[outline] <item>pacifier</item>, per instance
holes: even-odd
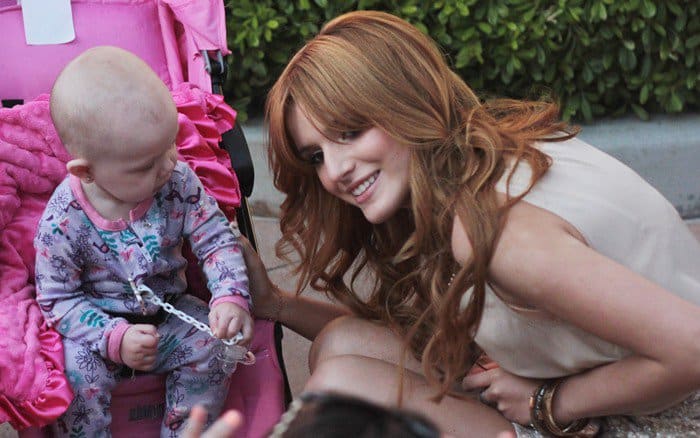
[[[222,370],[227,374],[231,374],[236,370],[238,363],[242,363],[244,365],[253,365],[256,360],[255,355],[245,347],[234,344],[228,344],[221,342],[218,348],[216,355],[217,359],[220,361]]]
[[[256,360],[255,355],[245,347],[237,344],[243,337],[242,333],[239,333],[231,339],[221,340],[216,348],[216,357],[221,363],[221,367],[224,372],[230,374],[236,370],[238,362],[244,365],[253,365]]]

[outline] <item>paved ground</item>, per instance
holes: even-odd
[[[269,274],[273,281],[283,287],[288,284],[290,288],[294,283],[294,277],[290,272],[291,265],[277,258],[274,251],[274,245],[280,235],[278,222],[275,218],[256,216],[254,220],[259,252],[268,269]],[[291,388],[294,394],[298,394],[302,390],[304,383],[308,377],[308,370],[306,364],[306,359],[310,345],[310,342],[290,331],[285,329],[283,344],[283,352]],[[687,222],[695,237],[700,241],[700,218]],[[0,438],[12,438],[18,435],[7,425],[0,425]]]

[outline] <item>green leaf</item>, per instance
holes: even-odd
[[[498,22],[498,10],[490,4],[487,11],[487,20],[489,24],[494,25]]]
[[[652,64],[652,60],[650,54],[646,53],[642,61],[641,74],[642,79],[648,79],[651,73]]]
[[[653,1],[649,0],[642,0],[641,9],[640,11],[642,16],[646,18],[651,18],[655,16],[656,12],[656,7]]]
[[[584,81],[584,82],[588,84],[592,82],[594,78],[594,75],[592,70],[588,65],[584,65],[583,69],[582,70],[582,77]]]
[[[649,115],[647,111],[645,110],[640,106],[636,104],[633,103],[630,105],[633,111],[637,116],[640,119],[645,121],[649,120]]]
[[[619,52],[619,60],[621,68],[626,71],[630,71],[634,69],[637,65],[637,61],[635,53],[631,51],[627,50],[622,50],[622,48]]]
[[[580,106],[582,114],[584,118],[587,122],[591,122],[593,120],[593,116],[591,108],[589,103],[587,99],[583,96],[582,96],[580,100]]]
[[[685,47],[689,49],[693,49],[699,45],[700,45],[700,34],[697,34],[687,39],[685,43]]]
[[[642,31],[641,40],[645,49],[649,49],[649,47],[651,43],[652,32],[650,27],[647,27]]]
[[[663,37],[667,36],[666,35],[666,31],[664,27],[661,24],[657,23],[653,23],[652,26],[657,34],[658,34]]]
[[[455,67],[459,69],[468,65],[474,60],[476,60],[481,64],[483,64],[482,51],[482,46],[479,41],[475,41],[462,47],[457,54],[455,62]]]
[[[678,16],[683,14],[683,9],[674,1],[668,1],[667,0],[666,5],[669,9],[674,15]]]
[[[668,104],[668,108],[669,112],[679,112],[683,109],[684,103],[683,105],[683,101],[677,93],[677,92],[673,91],[671,94]]]
[[[644,105],[647,101],[649,96],[649,92],[651,87],[652,86],[648,83],[641,87],[639,95],[639,102]]]
[[[595,21],[605,21],[607,18],[607,11],[605,6],[602,1],[597,1],[592,4],[591,10],[591,18]]]
[[[492,30],[492,29],[491,25],[485,22],[479,22],[481,23],[477,23],[477,27],[484,33],[487,34],[491,34]]]
[[[417,6],[415,5],[407,5],[401,8],[401,12],[406,16],[410,16],[415,14],[418,10]]]

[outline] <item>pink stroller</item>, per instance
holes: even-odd
[[[8,422],[25,437],[51,435],[49,426],[63,412],[73,396],[63,370],[63,352],[58,334],[46,326],[33,299],[33,251],[31,243],[38,218],[53,189],[65,174],[64,166],[67,156],[50,123],[46,96],[57,74],[67,62],[86,49],[98,45],[115,45],[131,51],[144,59],[171,89],[180,113],[179,153],[195,171],[230,219],[237,218],[242,232],[255,246],[255,238],[245,198],[251,194],[253,182],[252,164],[245,139],[235,120],[235,112],[219,97],[226,67],[223,56],[230,53],[226,46],[224,7],[221,0],[71,0],[69,10],[75,37],[67,43],[29,46],[24,39],[29,20],[17,0],[0,0],[0,27],[3,37],[0,65],[0,97],[4,108],[0,110],[0,287],[0,390],[0,423]],[[245,425],[239,436],[260,437],[279,420],[289,393],[280,347],[281,328],[272,322],[256,319],[255,338],[251,347],[257,358],[256,365],[239,367],[233,377],[227,406],[244,412]],[[158,436],[163,411],[164,381],[162,376],[144,374],[122,382],[113,393],[112,431],[115,436]],[[188,278],[195,294],[203,292],[197,268],[191,266]]]

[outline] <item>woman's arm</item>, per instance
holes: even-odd
[[[276,294],[278,302],[275,307],[280,311],[275,315],[270,315],[292,330],[310,340],[314,340],[316,336],[325,325],[337,317],[350,314],[348,309],[338,305],[320,301],[282,291],[276,288]]]
[[[622,360],[568,378],[558,390],[553,409],[556,419],[563,423],[578,418],[615,414],[638,414],[656,412],[676,403],[700,387],[700,320],[700,307],[678,297],[651,281],[593,250],[576,237],[570,225],[555,215],[521,202],[512,209],[490,265],[490,276],[496,287],[510,296],[608,341],[632,351],[632,355]]]
[[[277,320],[292,330],[308,339],[313,340],[323,327],[332,320],[340,316],[350,314],[349,310],[343,306],[304,297],[288,292],[283,291],[272,283],[260,258],[245,237],[241,236],[240,241],[248,271],[250,292],[253,298],[253,310],[256,317]]]

